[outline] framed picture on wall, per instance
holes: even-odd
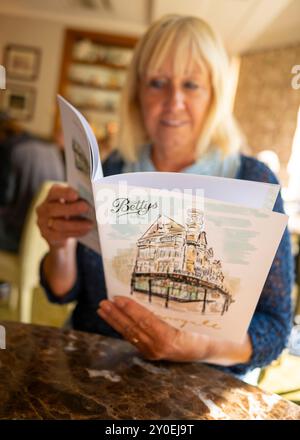
[[[12,118],[18,120],[28,121],[32,119],[34,114],[35,98],[35,88],[19,85],[11,84],[7,84],[6,89],[1,92],[0,97],[0,107],[1,111],[6,113]]]
[[[33,47],[17,45],[11,44],[6,46],[4,56],[4,65],[6,69],[6,74],[8,78],[18,79],[28,81],[35,80],[38,76],[39,71],[41,54],[40,49]]]

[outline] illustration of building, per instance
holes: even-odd
[[[206,314],[218,314],[222,315],[226,312],[233,301],[232,296],[224,284],[221,261],[213,259],[214,255],[213,249],[208,247],[207,238],[204,228],[204,217],[202,211],[190,208],[187,212],[186,226],[181,225],[168,217],[160,216],[137,241],[137,256],[131,279],[131,294],[138,293],[146,294],[150,302],[153,296],[160,297],[165,300],[165,307],[168,307],[169,301],[189,303],[196,302],[201,304],[201,313]]]
[[[74,139],[72,139],[72,148],[74,155],[74,160],[76,168],[84,174],[85,176],[90,177],[90,169],[88,160],[82,148],[78,142]]]

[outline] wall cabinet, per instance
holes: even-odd
[[[63,59],[59,89],[59,93],[71,102],[87,119],[95,133],[101,147],[102,159],[106,157],[112,147],[118,128],[118,112],[121,92],[126,76],[126,71],[132,56],[133,48],[138,39],[119,35],[112,35],[71,29],[66,31]],[[57,116],[56,125],[56,132],[59,128],[59,119]]]

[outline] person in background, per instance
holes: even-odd
[[[154,23],[137,44],[129,70],[122,100],[119,147],[103,164],[104,175],[143,171],[159,171],[193,173],[266,182],[277,183],[276,177],[267,166],[255,159],[241,154],[243,138],[233,117],[227,88],[229,71],[228,59],[222,43],[206,22],[199,18],[175,15],[169,15]],[[268,364],[277,357],[286,345],[291,323],[291,291],[293,279],[292,257],[288,232],[285,231],[244,341],[239,344],[174,328],[131,299],[121,295],[110,302],[107,297],[101,257],[77,242],[76,238],[82,236],[94,226],[87,220],[77,219],[80,215],[88,211],[89,207],[73,188],[54,185],[38,210],[38,223],[42,234],[49,244],[49,251],[41,263],[41,280],[50,301],[63,304],[74,300],[78,301],[71,320],[75,329],[123,338],[134,344],[146,358],[152,360],[162,359],[181,362],[200,361],[209,363],[237,375],[242,375],[251,370]],[[273,210],[284,212],[280,194]]]
[[[63,181],[65,177],[63,158],[61,153],[55,144],[47,142],[32,135],[21,128],[14,120],[4,113],[0,113],[0,249],[13,252],[18,252],[21,237],[24,223],[30,204],[32,200],[42,183],[46,180],[52,180]]]

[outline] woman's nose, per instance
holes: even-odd
[[[180,87],[173,87],[175,86],[171,87],[170,88],[167,99],[167,105],[172,109],[180,109],[184,108],[185,102],[185,96],[183,92]]]

